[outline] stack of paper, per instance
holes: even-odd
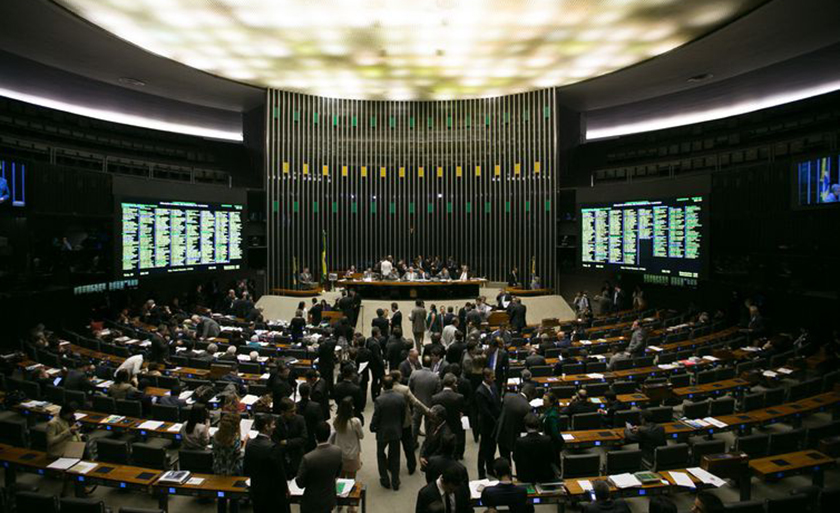
[[[782,367],[784,368],[781,368],[777,369],[777,372],[783,374],[788,375],[793,373],[794,371],[790,369]]]
[[[566,433],[562,433],[561,435],[564,441],[572,441],[574,440],[574,436],[572,434]]]
[[[256,403],[259,399],[259,397],[255,395],[250,394],[246,394],[240,401],[242,403],[246,405],[246,406],[250,406]]]
[[[698,479],[705,484],[708,484],[717,487],[723,486],[726,482],[718,476],[714,475],[703,469],[698,467],[693,467],[686,470],[693,475]]]
[[[77,421],[87,416],[87,414],[86,413],[82,413],[78,412],[74,414],[75,420],[77,420]]]
[[[596,397],[592,397],[591,399],[590,397],[590,402],[594,403],[595,404],[602,404],[602,400],[600,398]]]
[[[205,480],[204,478],[192,477],[187,480],[185,484],[187,485],[196,486],[200,486]]]
[[[650,345],[646,348],[652,351],[657,352],[663,351],[663,348],[654,345]]]
[[[717,357],[709,355],[705,355],[704,357],[703,355],[703,359],[711,362],[714,362],[720,360]]]
[[[678,368],[678,366],[673,364],[662,364],[658,365],[658,368],[665,370],[672,370]]]
[[[179,396],[180,399],[185,400],[189,399],[193,394],[195,392],[192,390],[188,390],[180,393]]]
[[[101,388],[109,388],[113,383],[113,381],[111,380],[106,380],[108,381],[103,381],[96,384],[96,387]]]
[[[176,433],[181,431],[182,425],[181,423],[176,423],[166,429],[169,432],[171,432]]]
[[[461,421],[462,429],[465,430],[470,430],[471,428],[469,418],[468,416],[463,416],[461,417]]]
[[[622,489],[641,486],[643,484],[632,474],[626,473],[608,476],[610,480],[617,488]]]
[[[582,340],[580,341],[579,341],[581,345],[587,346],[592,344],[592,341],[588,340]]]
[[[603,379],[604,377],[604,375],[599,373],[590,373],[586,376],[592,379]]]
[[[77,458],[63,458],[59,458],[48,465],[47,468],[52,469],[62,470],[66,470],[80,462],[81,460]]]
[[[71,468],[69,469],[73,472],[81,474],[86,474],[98,466],[98,463],[81,461]]]
[[[723,428],[727,427],[727,424],[721,421],[720,421],[713,417],[707,417],[703,419],[704,421],[711,425],[719,428]]]
[[[761,374],[766,377],[773,378],[777,376],[777,373],[773,371],[769,370],[766,370]]]
[[[679,486],[690,488],[696,488],[693,482],[688,474],[682,472],[670,471],[670,475],[674,482]]]
[[[538,408],[543,406],[543,402],[542,398],[535,398],[530,401],[530,406],[533,408]]]
[[[485,479],[469,481],[469,486],[471,499],[480,499],[482,491],[487,487],[494,486],[499,482],[495,480]]]
[[[155,430],[163,426],[164,422],[158,421],[148,420],[141,423],[138,427],[141,429]]]
[[[288,481],[288,486],[289,492],[291,496],[302,496],[304,492],[304,489],[297,486],[295,478]]]
[[[126,418],[124,416],[114,415],[110,415],[100,421],[100,423],[117,423],[121,421]]]
[[[270,374],[268,373],[264,373],[260,375],[260,379],[264,379],[266,380],[270,378]]]
[[[592,483],[588,480],[582,480],[578,481],[578,483],[583,490],[587,492],[589,492],[593,491],[593,487]]]
[[[348,497],[355,485],[355,479],[338,478],[336,481],[336,495],[339,497]]]

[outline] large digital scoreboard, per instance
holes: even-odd
[[[216,203],[203,203],[176,201],[122,200],[121,204],[121,273],[124,278],[155,274],[203,270],[238,270],[243,263],[242,240],[243,205]]]
[[[616,269],[687,278],[701,278],[708,249],[707,205],[702,195],[664,199],[628,201],[605,204],[581,205],[579,214],[580,224],[580,258],[582,268]]]

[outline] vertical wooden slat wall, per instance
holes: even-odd
[[[433,102],[366,101],[334,99],[268,89],[266,182],[268,222],[268,288],[287,288],[293,285],[293,271],[308,267],[317,278],[321,275],[322,238],[325,232],[328,271],[372,266],[386,254],[409,260],[418,255],[452,257],[470,266],[474,272],[493,281],[503,281],[511,267],[517,266],[523,279],[529,278],[533,261],[544,285],[556,289],[556,247],[555,194],[557,180],[555,92],[551,89],[497,98]]]

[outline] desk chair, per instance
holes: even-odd
[[[29,428],[29,436],[31,449],[47,452],[47,437],[46,435],[47,423],[43,422],[34,425]]]
[[[168,456],[165,448],[158,447],[154,444],[142,443],[134,443],[132,446],[131,457],[133,466],[148,468],[152,468],[160,470],[169,470],[172,466],[172,462]]]
[[[620,370],[627,370],[633,368],[633,359],[625,359],[623,360],[617,360],[614,365],[613,369],[617,371]]]
[[[617,450],[606,452],[606,463],[603,474],[606,475],[614,475],[629,472],[631,473],[639,471],[642,467],[642,450]]]
[[[798,494],[785,497],[772,499],[768,499],[766,505],[767,513],[779,513],[802,512],[806,512],[810,510],[811,502],[811,498],[806,494]]]
[[[700,440],[696,441],[690,440],[689,444],[691,447],[691,465],[699,465],[703,455],[718,454],[726,452],[726,444],[724,440]]]
[[[718,370],[717,379],[718,381],[732,379],[736,378],[736,369],[733,367],[725,367]]]
[[[568,399],[573,397],[576,392],[576,388],[573,386],[569,386],[564,385],[560,386],[551,387],[551,390],[554,391],[558,398],[563,399]]]
[[[628,421],[632,425],[636,426],[641,425],[641,411],[636,409],[628,409],[624,410],[619,410],[614,413],[613,420],[613,428],[623,428]]]
[[[710,402],[706,400],[702,401],[696,402],[687,402],[683,404],[682,415],[689,419],[701,419],[709,416]]]
[[[789,389],[787,401],[792,402],[797,401],[806,397],[810,396],[810,384],[807,382],[801,382],[790,386]]]
[[[600,458],[599,454],[587,454],[571,455],[563,454],[561,459],[562,463],[562,478],[565,479],[579,477],[595,476],[599,475],[600,467]]]
[[[582,374],[584,371],[584,363],[566,363],[561,366],[562,374]]]
[[[582,386],[586,390],[589,397],[601,397],[610,390],[610,383],[595,383]]]
[[[768,454],[773,455],[794,452],[800,450],[803,441],[805,437],[805,429],[799,428],[777,433],[770,434]]]
[[[262,368],[260,364],[256,362],[239,362],[238,367],[239,372],[245,373],[256,374],[262,374]]]
[[[667,406],[663,406],[659,407],[647,408],[652,413],[653,417],[653,422],[660,423],[664,423],[673,421],[673,407]]]
[[[818,513],[828,513],[836,511],[837,504],[840,499],[840,487],[835,486],[833,487],[827,487],[821,490],[819,501],[819,508]]]
[[[602,426],[601,419],[601,415],[597,412],[593,412],[591,413],[580,413],[572,416],[571,420],[572,430],[582,430],[597,429]]]
[[[765,394],[761,392],[760,393],[748,394],[744,395],[742,399],[741,404],[740,411],[745,412],[751,411],[759,409],[764,408],[765,404]]]
[[[61,498],[60,503],[60,509],[61,513],[107,513],[111,511],[106,508],[104,502],[100,500],[84,498]]]
[[[771,389],[765,391],[765,407],[769,407],[776,406],[782,404],[785,400],[786,389],[781,387],[777,388]]]
[[[124,400],[116,400],[116,411],[118,415],[139,418],[143,417],[142,402],[135,400]]]
[[[752,458],[758,458],[766,456],[768,452],[769,440],[769,436],[765,434],[754,434],[752,435],[736,437],[735,448],[739,451],[745,452]]]
[[[689,463],[689,445],[681,443],[668,446],[657,447],[654,452],[654,458],[652,470],[656,472],[687,467]]]
[[[25,418],[11,417],[0,420],[0,443],[11,445],[17,447],[28,447],[28,437],[27,422]]]
[[[110,414],[116,414],[116,402],[113,398],[105,396],[97,395],[92,396],[92,409],[97,412],[101,413]]]
[[[179,451],[178,462],[180,470],[188,470],[195,473],[213,474],[213,456],[211,451],[207,450],[200,451],[183,449]]]
[[[549,377],[553,375],[553,366],[547,365],[537,365],[530,368],[530,372],[532,373],[532,377]]]
[[[85,408],[88,402],[86,393],[82,391],[66,390],[65,388],[65,398],[66,404],[75,404],[78,409]]]
[[[262,396],[270,392],[269,391],[267,385],[252,383],[247,386],[248,393],[252,395]]]
[[[177,377],[169,376],[158,376],[157,380],[159,387],[171,390],[180,388],[180,384]]]
[[[119,509],[119,513],[165,513],[163,510],[159,509],[134,508],[132,507],[122,507]]]
[[[710,407],[710,416],[714,417],[717,416],[733,414],[735,410],[735,399],[731,397],[722,397],[712,401]]]
[[[672,352],[666,353],[661,351],[657,356],[658,364],[668,364],[672,363],[676,361],[676,353]],[[652,344],[655,345],[657,344]]]
[[[630,381],[614,381],[611,385],[611,390],[618,395],[621,394],[628,394],[635,393],[637,386],[636,382]]]
[[[840,435],[840,420],[827,423],[807,429],[806,444],[805,448],[816,448],[818,445],[821,439],[830,437]]]
[[[642,357],[638,357],[633,359],[633,366],[637,368],[648,367],[652,366],[654,362],[654,356],[644,356]]]
[[[20,491],[15,494],[15,502],[18,512],[23,513],[23,512],[36,511],[39,513],[58,513],[58,502],[55,496],[47,494],[24,491]]]
[[[158,421],[175,422],[180,422],[180,412],[178,406],[156,404],[152,404],[151,409],[151,418]]]
[[[118,440],[107,438],[96,440],[97,456],[98,461],[117,464],[128,465],[130,460],[129,443],[123,440]]]
[[[765,502],[762,500],[753,500],[749,501],[744,501],[724,504],[724,513],[765,513]]]
[[[64,404],[64,388],[51,385],[47,385],[44,389],[44,399],[52,403],[57,404]]]
[[[602,373],[607,371],[607,361],[600,361],[596,362],[586,362],[585,368],[587,373]]]
[[[697,385],[708,384],[717,381],[717,370],[706,370],[706,371],[697,372],[695,381]]]

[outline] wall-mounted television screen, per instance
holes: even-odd
[[[797,162],[796,167],[796,195],[798,206],[803,207],[835,204],[840,206],[840,154],[830,155]]]
[[[207,203],[179,201],[161,201],[124,199],[120,202],[121,248],[121,276],[125,278],[157,274],[206,270],[237,270],[243,265],[242,241],[242,227],[244,206],[239,204]]]
[[[580,258],[582,268],[601,269],[612,269],[686,278],[702,278],[708,251],[707,204],[704,196],[689,196],[674,198],[615,202],[606,204],[588,204],[580,206]]]

